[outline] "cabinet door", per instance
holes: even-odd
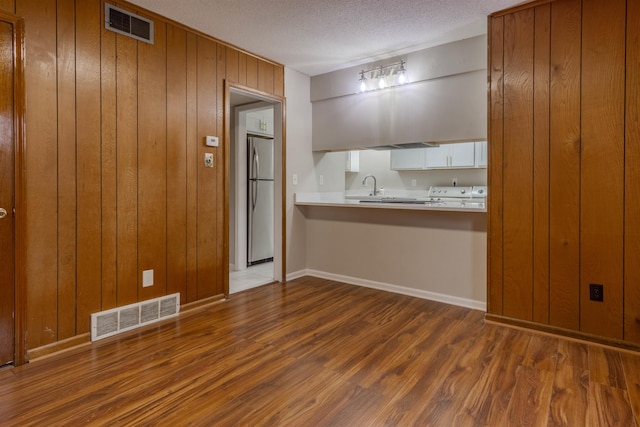
[[[259,134],[263,132],[261,130],[260,127],[260,122],[261,122],[259,117],[253,115],[247,114],[246,117],[246,129],[248,133],[255,133]]]
[[[475,164],[475,143],[471,142],[467,143],[460,143],[450,144],[450,150],[451,148],[450,156],[449,167],[473,167]]]
[[[417,148],[415,149],[402,149],[392,150],[390,154],[391,168],[393,170],[421,170],[425,168],[425,154],[428,149],[422,148]]]
[[[443,144],[439,146],[427,148],[426,157],[426,166],[429,168],[445,168],[449,166],[449,161],[450,153],[451,149],[449,144]]]
[[[272,110],[263,110],[251,111],[246,114],[246,126],[247,132],[262,135],[266,135],[273,136],[273,114]]]
[[[475,143],[475,166],[480,168],[488,166],[488,145],[487,141],[480,141]]]
[[[355,150],[351,150],[353,151],[347,151],[346,154],[346,169],[345,167],[346,172],[359,172],[359,151]]]

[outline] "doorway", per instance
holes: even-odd
[[[225,136],[229,143],[226,151],[228,160],[228,186],[229,202],[227,212],[229,220],[228,237],[228,252],[229,278],[228,293],[234,293],[275,281],[282,281],[285,276],[284,199],[284,119],[284,98],[261,92],[242,86],[226,83],[225,112]],[[252,243],[256,237],[252,225],[258,224],[252,216],[258,209],[251,209],[256,204],[255,191],[261,187],[263,191],[267,186],[273,187],[271,192],[258,191],[258,202],[265,202],[264,196],[269,195],[269,215],[262,225],[269,224],[270,237],[267,245],[270,253],[255,257],[252,253]],[[249,161],[256,150],[248,149],[254,145],[271,146],[273,172],[272,176],[262,176],[259,183],[251,181],[251,171],[256,162]],[[265,153],[262,153],[260,172],[265,172]]]
[[[18,219],[23,217],[21,190],[22,186],[23,132],[23,108],[24,104],[23,85],[23,21],[12,15],[0,12],[0,247],[2,251],[0,258],[0,366],[10,364],[19,365],[26,361],[26,353],[24,335],[24,301],[22,287],[18,286],[21,276],[16,268],[17,265],[23,266],[21,252],[16,249],[16,241],[22,242],[22,224]]]

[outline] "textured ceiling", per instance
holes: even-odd
[[[133,3],[217,38],[311,76],[353,66],[455,40],[471,37],[486,32],[486,16],[491,13],[524,2],[520,0],[264,0],[128,0]]]

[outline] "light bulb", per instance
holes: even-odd
[[[384,76],[380,76],[378,80],[378,85],[379,89],[384,89],[386,86],[386,84]]]
[[[366,83],[367,79],[364,75],[364,70],[360,72],[360,78],[359,80],[360,84],[359,89],[360,87],[360,92],[365,92],[367,89],[367,85]]]
[[[399,72],[399,76],[398,80],[400,85],[402,85],[406,83],[407,81],[406,70],[404,66],[405,62],[401,60],[400,65]]]

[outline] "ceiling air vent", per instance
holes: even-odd
[[[154,32],[154,26],[152,21],[106,3],[105,4],[105,28],[118,33],[129,36],[138,40],[153,44],[154,40],[153,34]]]

